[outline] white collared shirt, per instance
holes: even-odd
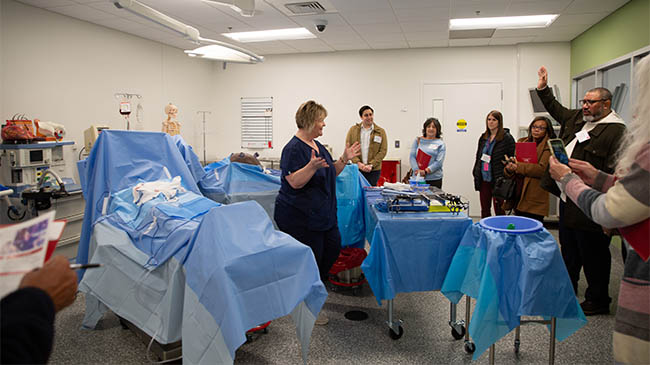
[[[374,124],[369,128],[365,128],[362,123],[361,128],[360,135],[361,155],[361,159],[364,164],[368,164],[368,157],[370,141],[370,137],[374,128]]]

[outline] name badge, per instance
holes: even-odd
[[[382,137],[378,135],[374,137],[373,141],[376,143],[381,143],[382,139]]]
[[[491,156],[486,154],[483,154],[481,158],[481,161],[488,163],[490,163],[491,159]]]
[[[581,130],[581,131],[575,134],[579,144],[590,139],[590,137],[587,131],[583,130]]]

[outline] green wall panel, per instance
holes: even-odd
[[[646,46],[650,45],[650,0],[632,0],[571,41],[571,77],[575,75]]]

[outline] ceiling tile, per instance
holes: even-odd
[[[131,21],[131,20],[115,17],[113,18],[93,21],[95,22],[93,23],[103,26],[125,32],[136,32],[139,30],[143,30],[143,28],[147,28],[147,26]]]
[[[357,25],[353,26],[354,30],[361,34],[370,34],[368,33],[376,34],[397,33],[401,33],[402,29],[398,24],[394,23],[390,24],[383,24],[361,25]]]
[[[449,29],[449,25],[448,21],[440,22],[416,22],[400,23],[401,30],[407,33],[416,32],[443,32],[447,33]]]
[[[404,40],[402,41],[387,41],[389,42],[377,41],[369,42],[370,47],[373,49],[395,49],[406,48],[408,47],[408,43]]]
[[[413,8],[399,9],[395,10],[395,14],[397,18],[400,22],[408,22],[412,21],[416,22],[437,21],[443,20],[446,22],[449,18],[450,13],[448,8],[438,8],[430,7],[428,8]]]
[[[380,11],[382,10],[376,10],[378,11],[357,12],[353,13],[349,13],[343,14],[344,19],[351,25],[358,25],[377,24],[392,23],[396,22],[395,14],[389,10]]]
[[[449,41],[445,39],[443,40],[429,40],[413,41],[409,40],[408,43],[411,48],[418,48],[439,47],[446,47],[449,45]]]
[[[50,8],[49,10],[68,16],[83,20],[90,21],[98,20],[103,19],[108,19],[114,17],[114,15],[98,10],[86,5],[76,4],[77,5],[65,6]]]
[[[329,0],[340,13],[353,12],[360,12],[376,10],[392,10],[391,6],[387,0]]]
[[[430,8],[433,4],[437,7],[444,8],[444,7],[449,8],[449,2],[426,0],[389,0],[389,1],[394,10],[403,9],[415,9]]]
[[[537,15],[546,14],[560,14],[571,2],[571,0],[553,0],[537,1],[539,0],[532,1],[529,0],[525,1],[514,1],[508,6],[504,15],[509,16]]]
[[[69,0],[18,0],[19,2],[37,7],[49,9],[50,8],[64,6],[76,5],[75,1]]]
[[[594,13],[572,14],[562,14],[556,19],[552,25],[562,26],[571,25],[592,25],[596,23],[608,15],[608,13],[602,12],[598,13]]]
[[[361,33],[361,37],[367,41],[393,42],[394,41],[404,41],[405,39],[404,34],[400,33],[383,33],[379,34],[375,33]]]
[[[306,40],[301,40],[283,41],[289,46],[298,50],[302,52],[321,52],[332,51],[333,49],[322,41],[317,39],[308,39]]]
[[[521,43],[528,43],[532,42],[535,38],[534,36],[531,36],[527,37],[516,37],[498,38],[494,38],[490,39],[489,45],[513,45]]]
[[[256,0],[256,15],[246,18],[227,7],[203,2],[199,0],[138,0],[143,3],[171,17],[198,29],[203,37],[234,43],[220,34],[227,32],[285,28],[303,26],[316,35],[317,39],[288,44],[281,42],[262,42],[255,44],[239,44],[262,54],[266,52],[276,54],[364,49],[499,45],[526,42],[548,42],[569,41],[629,1],[625,0],[321,0],[333,12],[317,15],[289,16],[275,7],[283,0]],[[17,0],[23,3],[46,9],[103,26],[124,31],[176,47],[190,44],[176,33],[149,20],[124,10],[117,9],[109,0]],[[560,17],[548,29],[497,30],[492,39],[469,39],[449,41],[448,17],[475,17],[478,9],[481,16],[528,15],[542,13],[561,13]],[[315,19],[325,19],[329,23],[324,33],[316,32],[314,24]]]
[[[541,30],[537,28],[532,28],[528,29],[497,29],[491,38],[521,37],[535,36],[540,34]]]
[[[447,40],[448,36],[447,32],[443,33],[435,32],[416,32],[412,33],[405,33],[404,35],[408,42],[414,41],[437,40],[443,39]]]
[[[630,1],[628,0],[575,0],[567,7],[566,12],[568,14],[583,13],[587,12],[591,13],[602,12],[606,12],[610,13],[616,10]]]
[[[458,46],[485,46],[489,44],[490,39],[451,39],[453,40],[449,40],[449,46],[453,47]]]

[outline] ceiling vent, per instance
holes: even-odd
[[[307,1],[293,0],[263,0],[285,15],[291,17],[317,15],[328,14],[333,13],[337,13],[337,11],[329,0]]]
[[[325,13],[327,10],[320,3],[316,1],[311,1],[313,2],[308,2],[290,3],[283,5],[288,9],[295,15],[312,15]]]
[[[487,38],[491,38],[494,33],[496,29],[478,29],[474,30],[449,30],[449,39],[466,39]]]

